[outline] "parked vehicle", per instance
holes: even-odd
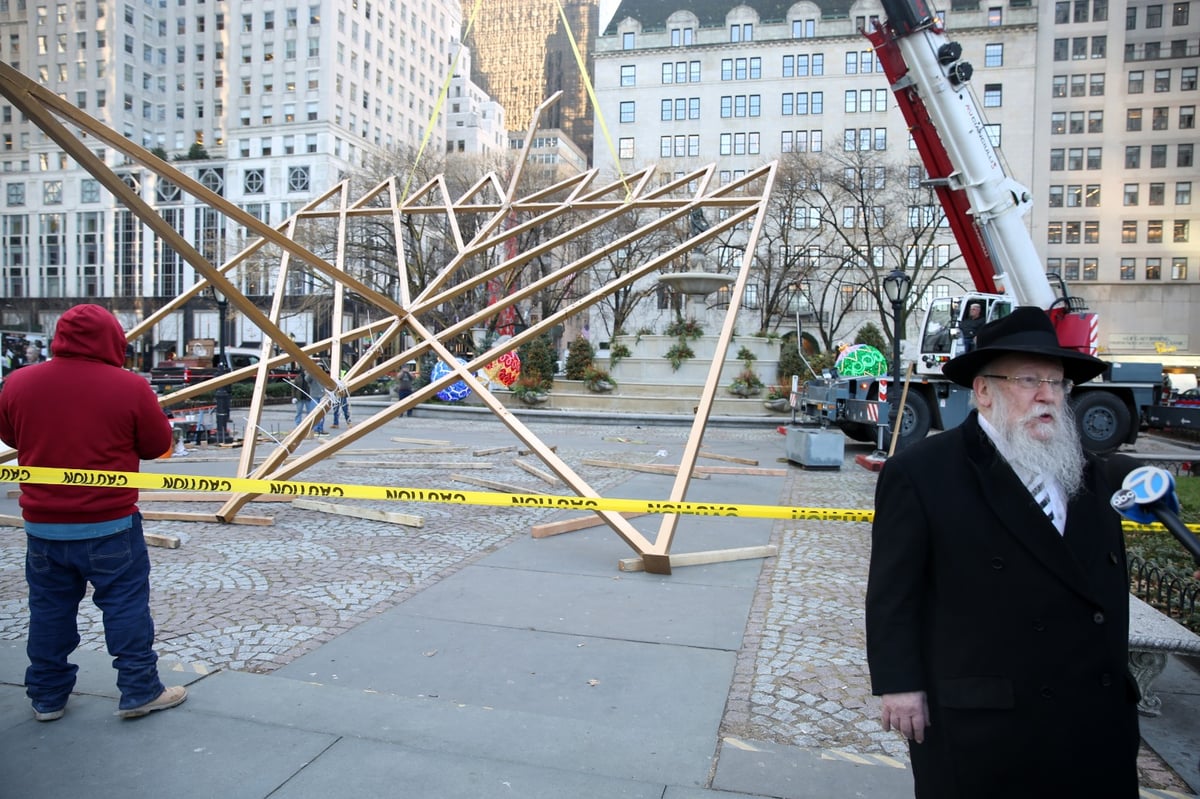
[[[190,355],[161,362],[150,370],[150,385],[158,393],[165,393],[196,384],[212,378],[224,371],[233,371],[257,365],[261,354],[258,348],[225,348],[225,370],[219,368],[220,353],[213,355]],[[283,367],[271,370],[268,380],[273,381],[292,379],[297,374],[288,363]],[[242,382],[254,381],[252,375]]]

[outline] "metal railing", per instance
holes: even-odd
[[[1197,599],[1200,595],[1200,584],[1190,574],[1183,575],[1152,561],[1146,561],[1133,554],[1127,560],[1132,593],[1173,619],[1196,631],[1200,623],[1200,618],[1196,614]]]

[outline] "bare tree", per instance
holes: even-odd
[[[932,188],[923,184],[925,170],[917,158],[897,158],[883,150],[854,149],[830,153],[793,153],[785,156],[781,177],[787,174],[791,186],[786,189],[777,182],[775,203],[789,204],[773,216],[789,220],[814,234],[806,249],[820,248],[819,262],[814,271],[811,259],[805,264],[806,272],[798,276],[809,303],[817,310],[816,327],[824,347],[831,348],[842,335],[845,327],[872,310],[891,342],[894,327],[890,319],[890,306],[882,292],[882,278],[893,269],[903,269],[913,281],[905,311],[918,307],[935,281],[945,278],[958,256],[943,211]]]

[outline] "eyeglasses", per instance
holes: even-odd
[[[1069,379],[1045,379],[1030,375],[1013,376],[990,374],[983,374],[982,377],[1007,381],[1026,391],[1035,392],[1044,384],[1054,390],[1060,391],[1065,394],[1070,393],[1074,386],[1074,382]]]

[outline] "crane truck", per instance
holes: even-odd
[[[918,349],[898,425],[899,448],[924,437],[932,430],[956,427],[968,415],[970,391],[941,376],[942,365],[966,349],[961,324],[971,304],[980,303],[988,320],[1001,317],[1018,305],[1039,306],[1048,312],[1063,347],[1096,354],[1096,318],[1057,276],[1047,275],[1022,217],[1032,206],[1030,191],[1007,175],[989,139],[982,114],[968,86],[973,67],[962,59],[962,45],[947,38],[940,19],[922,0],[882,0],[886,18],[864,34],[870,40],[896,98],[975,285],[976,292],[931,300],[916,342]],[[1104,453],[1136,439],[1144,408],[1158,404],[1162,389],[1162,365],[1113,362],[1099,378],[1075,387],[1070,398],[1085,449]],[[855,441],[878,441],[889,416],[888,377],[828,375],[809,381],[797,395],[795,407],[806,419],[837,427]]]

